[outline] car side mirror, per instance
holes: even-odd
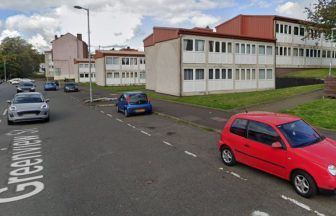
[[[271,147],[272,145],[272,148],[278,149],[282,149],[282,144],[279,142],[276,142],[272,143]]]
[[[5,101],[9,104],[11,104],[11,100],[9,100]]]
[[[50,100],[51,99],[45,99],[45,101],[47,104]]]

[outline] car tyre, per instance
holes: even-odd
[[[233,152],[232,151],[228,146],[223,146],[221,149],[221,158],[224,164],[228,166],[233,166],[237,163]]]
[[[7,124],[9,125],[13,125],[14,124],[12,120],[11,122],[8,118],[7,120]]]
[[[116,112],[119,113],[120,111],[119,107],[120,106],[116,105]]]
[[[293,185],[296,192],[301,196],[302,196],[306,198],[310,198],[317,194],[318,189],[316,184],[312,176],[305,172],[301,170],[297,170],[299,171],[295,171],[292,175],[291,181]]]
[[[49,122],[50,120],[50,116],[48,116],[45,120],[45,122]]]

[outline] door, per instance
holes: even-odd
[[[249,152],[251,159],[254,162],[250,165],[267,172],[271,173],[280,177],[285,177],[287,164],[287,153],[284,142],[281,139],[279,135],[272,126],[260,122],[254,121],[249,121],[247,129],[247,143],[243,146],[247,149],[246,152]],[[272,143],[279,142],[282,144],[283,148],[276,148],[272,147]]]

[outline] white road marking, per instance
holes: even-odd
[[[242,177],[238,174],[234,172],[230,171],[226,171],[226,173],[231,174],[233,176],[245,181],[246,181],[248,180]]]
[[[128,126],[134,128],[135,130],[136,127],[130,124],[127,124]]]
[[[163,143],[169,146],[173,146],[171,143],[164,141],[163,142]]]
[[[7,150],[7,148],[1,148],[0,150],[3,151]]]
[[[269,214],[268,213],[257,210],[253,212],[252,212],[251,216],[269,216]]]
[[[124,121],[118,118],[115,119],[120,122],[124,122]]]
[[[315,210],[314,213],[319,216],[326,216],[326,215]]]
[[[311,211],[312,210],[309,206],[294,199],[287,197],[283,195],[280,197],[285,200],[287,200],[296,205],[308,211]]]
[[[4,117],[7,113],[7,109],[5,109],[3,113],[3,115]]]
[[[111,114],[107,114],[107,116],[112,117],[113,117]]]
[[[218,169],[222,171],[225,169],[221,167]]]
[[[1,118],[0,120],[0,124],[2,122]]]
[[[142,133],[148,136],[150,136],[152,135],[146,132],[141,130],[141,134]]]
[[[103,114],[105,114],[105,112],[101,110],[100,112]]]
[[[197,156],[197,155],[192,153],[188,151],[184,151],[185,153],[186,154],[196,158]]]

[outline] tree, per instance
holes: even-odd
[[[33,73],[39,69],[39,64],[44,61],[43,59],[43,55],[38,53],[38,51],[33,48],[33,46],[20,37],[16,37],[10,38],[8,37],[3,39],[0,48],[0,59],[1,63],[0,72],[0,78],[4,78],[4,61],[6,61],[6,70],[8,79],[15,77],[31,77]]]
[[[314,23],[313,26],[314,27],[318,29],[324,33],[327,39],[331,39],[335,41],[336,39],[336,0],[318,0],[313,6],[311,10],[311,8],[307,8],[305,9],[308,16],[308,19]]]

